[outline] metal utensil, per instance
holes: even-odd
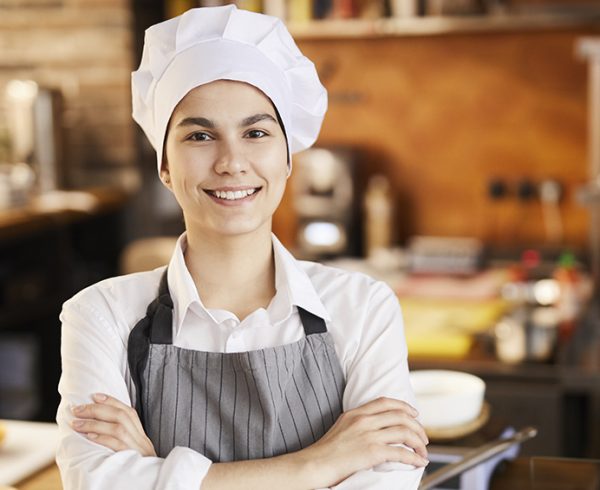
[[[527,427],[516,433],[511,437],[503,439],[501,438],[485,444],[467,453],[463,459],[457,462],[446,465],[440,469],[424,477],[421,482],[418,490],[429,490],[457,475],[503,452],[513,445],[527,441],[537,435],[537,429],[533,427]]]

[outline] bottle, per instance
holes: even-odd
[[[286,0],[263,0],[263,13],[273,16],[278,17],[284,21],[287,20],[287,4]]]
[[[560,294],[557,306],[559,314],[559,341],[567,341],[571,336],[575,328],[577,319],[581,310],[580,286],[581,282],[579,271],[577,270],[575,258],[573,254],[569,252],[564,252],[560,257],[556,268],[553,275],[555,279],[559,284]]]
[[[418,15],[418,0],[391,0],[390,5],[392,16],[396,18],[409,18],[414,17]]]
[[[392,244],[392,234],[393,208],[390,184],[388,178],[383,175],[377,174],[370,178],[367,187],[364,200],[365,222],[365,249],[367,257],[371,257],[377,254],[377,250],[386,250],[390,248]]]
[[[295,0],[288,3],[287,8],[288,21],[295,23],[299,23],[311,21],[313,17],[312,10],[312,0]]]

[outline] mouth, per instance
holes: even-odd
[[[249,197],[254,195],[262,189],[262,187],[256,187],[254,188],[249,188],[233,190],[222,190],[218,189],[214,190],[208,189],[203,189],[206,193],[214,198],[224,201],[238,201],[249,198]]]

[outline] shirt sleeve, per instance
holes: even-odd
[[[343,399],[343,406],[345,411],[355,408],[382,396],[399,399],[416,406],[414,394],[410,383],[402,313],[397,297],[387,284],[379,281],[371,283],[366,308],[356,317],[360,324],[360,330],[356,333],[355,348],[350,360],[346,364],[346,386]],[[417,489],[424,469],[398,463],[388,463],[367,471],[360,471],[335,486],[335,490],[382,490],[386,489],[403,490]]]
[[[91,441],[71,429],[70,423],[73,419],[70,408],[74,405],[92,402],[91,395],[97,392],[107,393],[131,406],[128,377],[126,346],[109,320],[99,313],[97,306],[102,307],[102,301],[75,301],[71,300],[64,305],[61,315],[62,327],[61,354],[62,358],[62,373],[59,385],[61,400],[57,414],[60,435],[56,458],[65,490],[85,489],[90,490],[110,489],[114,490],[138,488],[157,489],[198,490],[211,464],[209,459],[188,448],[176,447],[166,458],[144,457],[134,450],[115,452]]]

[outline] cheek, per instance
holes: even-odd
[[[288,175],[287,150],[288,149],[284,141],[282,144],[274,145],[270,148],[268,152],[263,152],[262,155],[257,155],[257,161],[262,162],[264,170],[272,181],[277,182],[281,181],[286,182]]]
[[[206,151],[199,151],[193,147],[177,146],[167,153],[167,159],[171,175],[174,179],[182,181],[186,180],[190,181],[199,179],[205,177],[210,170],[211,166],[212,156]]]
[[[288,173],[288,169],[286,160],[283,160],[283,164],[279,164],[271,176],[271,189],[274,200],[277,207],[282,199],[287,183]]]
[[[277,196],[278,201],[280,200],[285,190],[287,182],[288,169],[287,164],[285,160],[280,160],[277,165],[270,169],[269,177],[268,178],[272,192]]]

